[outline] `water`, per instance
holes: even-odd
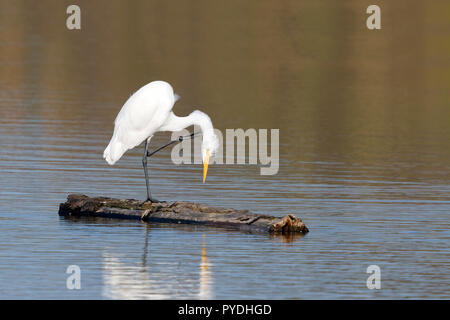
[[[163,1],[77,1],[82,9],[82,31],[68,31],[65,27],[65,4],[59,1],[0,1],[0,298],[62,299],[157,298],[229,299],[388,298],[449,298],[450,125],[449,91],[448,2],[399,1],[382,4],[382,30],[370,31],[365,28],[365,5],[357,1],[284,2],[228,1],[219,5],[208,1],[180,1],[176,6]],[[167,149],[150,161],[151,181],[155,197],[168,200],[185,200],[281,216],[292,213],[304,220],[311,232],[305,236],[289,238],[241,233],[206,227],[180,226],[109,220],[65,219],[57,216],[58,206],[69,193],[143,199],[146,193],[141,164],[141,149],[131,151],[112,168],[101,157],[112,133],[114,117],[130,94],[146,83],[157,78],[169,81],[182,98],[174,109],[180,115],[186,115],[196,107],[208,113],[217,128],[280,128],[280,170],[276,176],[261,176],[257,165],[212,165],[205,185],[201,184],[201,165],[174,166]],[[82,290],[66,289],[67,266],[78,265],[82,273]],[[366,268],[373,263],[381,268],[382,290],[368,290]],[[168,141],[168,134],[157,134],[153,147]]]

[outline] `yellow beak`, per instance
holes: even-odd
[[[203,164],[203,183],[205,182],[207,174],[209,162],[210,155],[210,151],[208,148],[206,151],[206,155]]]

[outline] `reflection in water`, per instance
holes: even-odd
[[[144,249],[144,254],[142,260],[142,265],[138,265],[132,262],[126,262],[127,258],[123,255],[115,254],[111,251],[105,250],[102,255],[103,261],[103,274],[102,272],[103,284],[102,293],[104,297],[114,299],[172,299],[176,298],[185,299],[212,299],[212,284],[210,264],[206,255],[206,246],[205,235],[203,235],[203,239],[199,269],[200,273],[198,279],[195,273],[184,272],[177,263],[169,264],[163,261],[164,267],[161,271],[156,271],[149,267],[147,263],[148,237],[150,228],[147,226],[146,239]]]
[[[106,251],[103,254],[103,287],[102,292],[104,297],[115,299],[142,299],[146,298],[153,299],[166,299],[170,297],[168,290],[162,288],[162,286],[152,280],[145,268],[139,266],[127,265],[119,258]]]
[[[279,241],[283,243],[292,243],[304,237],[305,235],[306,234],[296,233],[288,233],[286,234],[270,234],[269,236],[271,240]]]
[[[199,299],[211,299],[213,298],[212,293],[210,268],[210,264],[206,255],[206,235],[204,234],[201,236],[203,237],[201,257],[200,269],[200,288],[198,296]]]

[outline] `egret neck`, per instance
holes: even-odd
[[[180,131],[192,125],[196,125],[199,126],[202,133],[203,138],[201,150],[202,154],[203,164],[203,182],[205,182],[209,164],[210,156],[214,155],[217,150],[219,146],[219,141],[214,131],[213,125],[211,119],[206,113],[196,110],[185,117],[181,117],[177,116],[172,112],[170,112],[169,116],[165,123],[160,129],[162,131]]]

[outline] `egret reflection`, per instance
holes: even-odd
[[[199,264],[195,265],[189,263],[181,264],[177,262],[157,261],[152,261],[152,257],[148,257],[147,253],[148,239],[146,239],[144,253],[140,262],[134,259],[121,254],[114,253],[113,250],[105,250],[102,255],[103,263],[103,270],[102,274],[103,284],[102,293],[103,297],[111,299],[128,299],[132,300],[143,299],[213,299],[212,276],[211,265],[206,255],[206,242],[204,234]],[[198,269],[199,273],[190,271],[191,268]]]

